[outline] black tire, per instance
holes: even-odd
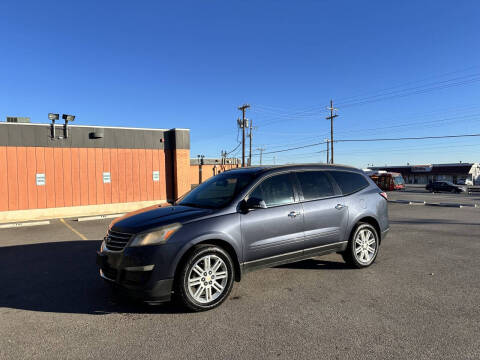
[[[181,264],[176,276],[174,292],[176,300],[189,310],[194,311],[204,311],[212,309],[218,306],[227,299],[232,289],[235,276],[234,270],[235,268],[232,260],[227,251],[218,246],[206,244],[197,245],[190,253],[183,263]],[[214,255],[222,259],[225,264],[227,273],[227,277],[223,292],[215,299],[206,303],[202,303],[194,299],[194,298],[190,293],[188,285],[188,278],[192,268],[198,260],[206,256],[207,255]]]
[[[363,268],[368,267],[373,264],[378,254],[380,243],[380,239],[376,229],[371,225],[367,223],[358,223],[349,240],[346,251],[342,252],[342,256],[345,262],[349,265],[353,267],[359,268]],[[375,241],[375,251],[371,260],[367,263],[359,261],[355,255],[355,240],[359,234],[363,230],[369,230],[373,234]]]

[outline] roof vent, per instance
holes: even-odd
[[[90,139],[97,139],[104,138],[104,129],[100,128],[99,128],[89,134]]]
[[[16,123],[30,123],[30,117],[11,117],[7,116],[6,119],[7,122]]]

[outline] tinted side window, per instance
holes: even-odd
[[[334,191],[333,186],[328,177],[324,172],[316,171],[307,171],[303,172],[297,172],[296,174],[300,183],[303,192],[304,200],[312,200],[331,196],[335,195]]]
[[[357,173],[342,171],[331,171],[330,173],[337,183],[342,191],[343,194],[350,194],[360,190],[368,186],[369,184],[367,180],[365,179],[363,175]]]
[[[259,198],[265,201],[267,207],[289,204],[294,202],[294,194],[292,185],[289,174],[283,174],[279,175],[273,176],[265,180],[259,185],[255,189],[249,196]]]

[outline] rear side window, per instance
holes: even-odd
[[[335,194],[333,186],[327,175],[323,172],[317,171],[307,171],[303,172],[297,172],[296,174],[301,186],[304,198],[305,201],[334,196]]]
[[[344,171],[331,171],[330,174],[335,180],[339,186],[343,194],[346,195],[356,192],[370,185],[363,175],[356,173]]]
[[[290,178],[290,174],[282,174],[280,175],[276,175],[266,179],[259,185],[255,189],[250,195],[249,197],[255,197],[261,199],[265,201],[267,207],[290,204],[295,202],[293,187]]]

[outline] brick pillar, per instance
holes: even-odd
[[[167,192],[167,196],[168,200],[175,200],[190,190],[191,186],[190,181],[190,134],[188,129],[172,129],[168,131],[168,141],[166,153],[170,159],[166,164],[167,168],[171,168],[166,174],[171,176],[170,188],[171,190]]]

